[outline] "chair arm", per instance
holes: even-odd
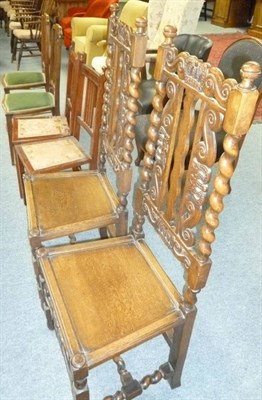
[[[107,25],[93,25],[89,27],[86,32],[86,40],[91,42],[95,42],[98,46],[105,46],[107,42],[106,40],[107,38]]]
[[[72,39],[76,36],[85,36],[88,28],[93,25],[105,25],[107,26],[108,19],[107,18],[87,17],[73,17],[71,22],[72,32]]]

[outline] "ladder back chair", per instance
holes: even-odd
[[[30,175],[25,174],[24,183],[28,217],[29,240],[33,252],[47,241],[53,239],[66,237],[74,234],[91,230],[99,230],[101,235],[107,235],[109,227],[111,234],[122,235],[127,233],[127,197],[131,187],[132,173],[131,169],[135,119],[137,109],[138,87],[141,80],[141,70],[144,65],[147,38],[146,33],[146,21],[143,17],[137,20],[137,27],[135,31],[127,25],[120,21],[118,17],[119,5],[112,5],[112,14],[109,20],[107,67],[105,71],[105,80],[102,111],[101,119],[94,108],[99,108],[99,102],[92,105],[93,109],[90,114],[89,96],[83,108],[83,114],[78,114],[76,120],[80,128],[87,129],[92,120],[101,121],[99,140],[98,168],[91,170]],[[95,71],[92,78],[88,68],[84,70],[89,71],[87,79],[86,89],[92,96],[96,93],[89,85],[92,79],[98,79]],[[92,152],[98,146],[97,142],[91,140]],[[108,175],[106,168],[112,166],[112,175]],[[92,137],[95,133],[89,128]],[[117,190],[112,187],[116,184]],[[100,94],[102,89],[100,85]]]
[[[13,32],[14,41],[13,46],[11,61],[12,63],[16,58],[16,54],[18,49],[17,70],[21,69],[20,68],[22,57],[41,57],[41,16],[24,16],[21,20],[21,29],[15,29]]]
[[[205,286],[211,266],[212,243],[215,239],[215,230],[219,224],[219,214],[224,209],[223,200],[229,190],[229,182],[235,170],[234,161],[238,154],[241,137],[246,134],[250,126],[258,94],[253,84],[260,72],[260,66],[254,62],[243,64],[241,71],[241,82],[224,78],[220,70],[185,52],[179,54],[172,43],[176,30],[169,26],[165,30],[165,42],[159,47],[155,71],[156,91],[154,98],[143,169],[134,196],[134,218],[129,235],[88,242],[38,249],[40,294],[50,327],[54,327],[69,371],[74,399],[88,400],[92,398],[87,381],[90,370],[109,360],[113,360],[120,376],[121,386],[115,394],[106,396],[104,400],[130,400],[138,396],[151,385],[165,379],[173,389],[180,385],[182,371],[196,314],[197,295]],[[163,336],[169,348],[169,355],[155,372],[147,374],[139,380],[132,377],[125,364],[121,354],[147,341],[152,340],[157,336]],[[222,125],[227,134],[224,141],[224,152],[220,158],[217,169],[213,168],[216,158],[216,145],[215,132],[221,131]],[[188,145],[191,134],[194,138],[188,168],[185,170],[185,160],[188,155]],[[173,271],[182,268],[184,283],[175,283]],[[154,256],[155,243],[160,235],[163,251]],[[166,255],[161,264],[159,259],[161,254]],[[148,226],[155,228],[153,234]]]
[[[7,130],[12,164],[14,163],[14,159],[12,145],[12,124],[13,118],[17,116],[22,117],[31,115],[50,114],[58,116],[60,113],[60,78],[61,60],[62,38],[62,28],[57,24],[52,25],[51,38],[51,46],[54,52],[53,63],[50,59],[50,74],[48,91],[29,90],[25,91],[18,91],[4,94],[2,104],[6,117]]]
[[[101,118],[104,75],[96,74],[92,69],[85,66],[85,54],[74,54],[74,56],[70,87],[67,92],[66,113],[70,122],[70,131],[71,135],[66,137],[47,140],[18,144],[14,146],[15,161],[20,192],[20,196],[24,199],[23,174],[33,175],[48,172],[55,172],[68,169],[79,170],[83,165],[88,164],[91,169],[97,168],[98,139]],[[80,127],[83,138],[85,132],[89,137],[89,141],[83,139],[83,144],[79,144],[80,134]],[[52,119],[56,118],[55,116],[44,121],[52,123]],[[28,124],[26,119],[21,122]]]
[[[8,27],[10,34],[10,41],[11,53],[13,53],[14,38],[13,31],[16,29],[21,29],[22,25],[21,20],[23,20],[24,15],[28,17],[30,14],[30,17],[40,17],[44,14],[48,14],[49,15],[52,22],[54,22],[55,2],[55,0],[41,0],[41,4],[37,4],[39,5],[34,9],[28,10],[30,9],[20,8],[11,18],[11,20]],[[16,55],[14,55],[14,60],[16,57]]]
[[[49,65],[50,32],[51,28],[50,23],[50,19],[48,14],[43,14],[41,17],[41,64],[42,70],[36,71],[16,71],[6,72],[3,76],[1,80],[3,87],[5,93],[10,93],[11,90],[20,90],[36,88],[41,87],[48,88],[49,80]]]

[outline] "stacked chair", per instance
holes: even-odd
[[[115,363],[120,377],[120,388],[114,394],[106,396],[103,400],[132,399],[142,394],[144,390],[164,379],[173,388],[179,386],[196,314],[197,295],[206,284],[212,263],[210,257],[220,214],[224,207],[223,200],[230,190],[230,181],[234,173],[242,139],[250,128],[258,97],[254,82],[259,76],[261,69],[258,63],[249,61],[241,67],[241,80],[226,79],[220,70],[185,52],[178,53],[174,43],[176,30],[168,25],[164,32],[165,40],[158,50],[154,74],[156,89],[147,137],[146,153],[139,180],[134,189],[133,221],[128,234],[126,215],[126,194],[130,191],[131,158],[138,90],[140,64],[133,62],[140,60],[145,52],[144,29],[140,20],[138,32],[134,35],[113,15],[109,23],[108,54],[101,131],[100,172],[90,171],[41,175],[25,178],[30,243],[32,248],[40,298],[50,328],[55,329],[68,368],[74,400],[89,400],[91,396],[87,381],[90,370],[110,360]],[[134,378],[122,358],[122,354],[158,336],[163,336],[169,348],[168,358],[154,371],[139,379]],[[42,241],[71,233],[73,225],[76,231],[113,225],[115,230],[107,229],[113,237],[70,244],[44,246]],[[110,203],[104,204],[103,189],[113,195],[105,180],[104,160],[107,155],[118,173],[118,202],[113,196]],[[173,264],[169,265],[169,276],[166,271],[167,266],[161,263],[154,252],[154,243],[160,236],[165,254],[170,253]],[[217,151],[216,136],[222,129],[226,132],[223,152],[215,169]],[[173,270],[182,268],[184,279],[183,289],[173,280]],[[88,224],[80,217],[84,208],[90,217]],[[102,217],[101,211],[106,205],[109,211],[107,219]],[[118,219],[112,217],[112,204],[118,215]],[[100,193],[94,188],[100,179]],[[143,53],[139,45],[139,40],[143,42]],[[117,147],[118,152],[111,151],[111,146]],[[67,214],[67,226],[63,223]],[[124,41],[124,48],[119,44]]]
[[[17,68],[19,70],[22,57],[27,57],[38,56],[41,52],[41,45],[40,47],[42,31],[41,30],[41,16],[44,14],[48,14],[51,20],[53,18],[54,8],[54,0],[42,0],[40,9],[33,10],[29,10],[19,9],[19,13],[17,15],[14,20],[9,23],[9,30],[11,33],[10,46],[11,44],[11,62],[15,61],[17,56],[17,51],[19,51],[18,55]]]

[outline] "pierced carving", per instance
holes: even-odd
[[[134,41],[144,40],[145,35],[146,21],[142,20],[138,20],[136,24],[137,30],[134,34],[132,30],[119,20],[116,25],[111,17],[109,27],[112,32],[111,39],[108,44],[108,53],[106,77],[104,96],[104,103],[101,128],[101,134],[103,138],[102,151],[100,158],[100,165],[103,171],[105,170],[105,154],[115,171],[119,171],[124,168],[129,168],[132,162],[132,158],[131,154],[134,148],[133,141],[135,136],[135,132],[134,128],[136,121],[135,117],[138,110],[137,100],[139,96],[138,88],[141,81],[141,67],[134,66],[134,59],[135,55],[131,51]],[[119,97],[119,103],[112,101],[112,96]],[[118,79],[114,79],[117,73]],[[131,72],[127,71],[131,67]],[[114,108],[110,107],[114,103]]]

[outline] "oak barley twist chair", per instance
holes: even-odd
[[[56,331],[70,376],[74,400],[88,400],[92,398],[87,381],[90,370],[111,359],[115,363],[121,380],[121,387],[115,394],[106,396],[103,400],[130,400],[138,396],[151,385],[165,379],[173,389],[180,385],[182,371],[196,314],[197,295],[206,284],[211,266],[212,243],[215,239],[215,230],[219,224],[219,215],[224,207],[223,200],[229,190],[229,182],[235,170],[234,162],[239,152],[239,143],[250,127],[258,93],[253,84],[261,70],[256,62],[248,62],[241,67],[241,83],[225,78],[220,70],[185,52],[178,54],[173,44],[175,29],[169,26],[165,30],[165,42],[159,47],[155,69],[156,93],[154,97],[143,169],[134,196],[134,218],[129,235],[88,242],[39,249],[36,254],[40,265],[39,278],[39,290],[49,327],[53,327]],[[152,340],[157,336],[164,337],[169,348],[169,356],[158,369],[139,380],[134,378],[127,368],[121,354],[147,341]],[[224,141],[224,152],[219,159],[218,168],[213,168],[216,160],[216,132],[220,132],[222,128],[227,132]],[[171,267],[177,271],[182,267],[184,284],[175,284]],[[193,145],[187,170],[185,166],[190,136],[193,136]],[[154,254],[154,245],[160,235],[163,253]],[[168,265],[158,260],[162,254]],[[148,225],[156,230],[152,234]]]
[[[72,239],[74,234],[91,230],[99,230],[101,236],[114,235],[124,235],[127,231],[127,197],[131,187],[132,175],[132,158],[135,118],[137,110],[138,87],[141,80],[141,70],[144,65],[147,39],[146,32],[146,22],[144,18],[137,19],[137,26],[135,31],[119,20],[118,15],[119,6],[114,4],[109,22],[107,66],[105,72],[105,81],[103,99],[100,134],[99,135],[99,149],[97,159],[93,158],[95,169],[89,170],[34,174],[24,174],[24,184],[28,218],[29,239],[33,254],[37,248],[43,246],[48,240],[60,238],[67,241],[67,235]],[[89,97],[95,89],[91,86],[87,88],[87,101],[82,108],[83,116],[77,114],[77,122],[84,128],[100,115],[90,110],[90,103],[93,108],[100,107],[98,101]],[[93,78],[89,75],[91,85],[92,79],[99,79],[93,70]],[[93,142],[92,146],[98,147],[98,142]],[[92,71],[91,67],[86,66],[86,71]],[[91,129],[90,135],[94,135]]]
[[[21,117],[32,115],[51,114],[56,116],[60,115],[60,79],[61,59],[62,37],[62,28],[57,24],[52,25],[51,38],[51,46],[54,58],[53,66],[50,70],[49,84],[48,91],[38,90],[17,91],[5,94],[3,98],[2,104],[6,117],[7,129],[12,165],[14,162],[12,147],[12,124],[13,118],[18,116]]]

